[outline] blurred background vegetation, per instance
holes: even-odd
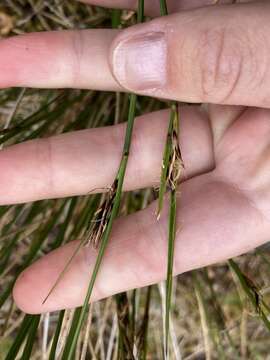
[[[172,317],[170,332],[170,351],[172,359],[270,359],[270,328],[268,320],[269,314],[269,296],[270,255],[267,246],[232,261],[181,275],[174,281]],[[38,316],[24,315],[14,304],[11,293],[15,279],[23,269],[36,259],[67,242],[81,237],[98,206],[99,194],[82,197],[39,201],[34,203],[0,207],[0,359],[65,359],[81,309],[57,312]],[[128,95],[93,91],[65,90],[8,89],[0,91],[0,148],[31,139],[77,130],[110,125],[127,119]],[[165,288],[163,283],[151,287],[132,291],[90,305],[86,322],[78,342],[75,359],[163,359],[163,333]],[[7,37],[34,31],[93,28],[112,28],[117,17],[121,16],[121,23],[124,28],[135,22],[134,13],[129,11],[117,12],[81,4],[75,1],[47,0],[2,0],[0,4],[0,38]],[[121,214],[131,213],[144,207],[156,196],[152,188],[123,195]],[[148,98],[139,98],[137,114],[144,113],[165,107],[164,103]]]

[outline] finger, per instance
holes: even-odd
[[[26,35],[12,37],[0,41],[0,67],[1,71],[0,76],[0,88],[24,86],[24,87],[57,88],[73,87],[74,88],[90,88],[98,90],[106,90],[119,91],[120,87],[112,76],[111,71],[108,65],[108,54],[110,45],[118,30],[100,30],[68,31],[34,33]]]
[[[189,9],[193,9],[199,7],[216,4],[216,0],[168,0],[167,3],[168,10],[170,13]],[[101,6],[110,8],[129,9],[136,10],[138,4],[138,0],[79,0],[82,2],[89,3],[89,4]],[[151,1],[145,1],[145,13],[152,15],[158,16],[160,13],[160,0],[153,0]],[[218,2],[221,4],[227,3],[231,3],[233,0],[222,0]]]
[[[270,107],[270,66],[269,38],[270,6],[269,2],[255,3],[203,8],[173,15],[129,28],[119,34],[115,40],[111,49],[111,64],[114,75],[118,82],[129,91],[138,92],[142,94],[191,102],[205,102],[223,104],[250,105]]]
[[[252,203],[237,189],[217,179],[213,173],[194,178],[183,184],[181,192],[178,217],[178,228],[175,252],[175,270],[176,274],[217,262],[240,254],[245,252],[269,239],[269,224],[254,207]],[[96,300],[123,291],[155,283],[165,278],[166,270],[167,236],[167,217],[166,210],[158,223],[155,214],[156,202],[147,209],[116,221],[112,234],[94,290],[92,299]],[[96,251],[88,247],[83,248],[75,259],[57,287],[43,306],[42,303],[76,247],[78,242],[72,242],[42,258],[21,274],[17,282],[14,291],[14,297],[17,304],[24,312],[37,313],[50,311],[82,305],[85,296],[87,287],[96,257]]]
[[[0,51],[1,55],[0,60],[0,88],[11,87],[65,88],[85,88],[90,89],[115,91],[124,90],[114,78],[109,65],[109,52],[112,41],[118,33],[118,30],[99,30],[65,31],[36,33],[8,38],[0,41]]]
[[[61,135],[47,139],[34,140],[6,148],[0,152],[0,167],[1,171],[0,184],[0,204],[18,203],[47,198],[54,198],[75,195],[86,194],[95,189],[99,192],[111,185],[116,174],[121,156],[126,125],[122,124],[117,126],[80,131]],[[135,121],[133,138],[124,188],[128,190],[158,185],[164,145],[166,140],[166,131],[170,112],[166,110],[142,116]],[[181,112],[182,127],[180,140],[185,164],[184,179],[213,168],[214,160],[211,131],[206,114],[198,107],[182,107]]]

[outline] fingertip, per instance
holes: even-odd
[[[82,304],[88,279],[88,274],[84,271],[84,252],[81,252],[75,256],[70,267],[66,268],[67,263],[71,258],[77,246],[78,242],[70,242],[70,243],[53,251],[45,256],[37,260],[21,273],[17,279],[13,289],[13,297],[15,302],[19,309],[29,314],[38,314],[61,310],[65,308],[73,308]],[[61,280],[55,288],[55,285],[59,279],[61,275]]]
[[[58,254],[58,250],[39,259],[28,267],[20,274],[15,283],[13,290],[13,298],[19,309],[28,314],[38,314],[45,313],[49,311],[55,311],[63,308],[61,301],[61,293],[58,292],[58,289],[44,302],[57,277],[59,269],[56,266],[61,262],[54,261],[53,264],[50,263],[51,255]]]
[[[22,66],[21,57],[16,56],[16,52],[18,52],[18,48],[14,42],[14,37],[11,38],[0,40],[0,51],[1,55],[0,60],[0,89],[7,88],[15,86],[19,86],[21,81],[20,76],[19,67]]]
[[[26,269],[20,274],[15,283],[12,294],[15,303],[20,310],[28,314],[40,314],[40,307],[36,305],[36,296],[34,293],[37,289],[33,282],[33,278],[31,276],[31,272]]]
[[[151,32],[141,35],[131,37],[121,41],[118,44],[113,51],[112,56],[112,66],[114,75],[117,80],[122,86],[135,92],[148,92],[154,89],[161,88],[166,84],[167,76],[166,77],[167,59],[167,46],[164,32],[159,31],[157,32]]]
[[[53,88],[82,88],[99,90],[118,91],[120,87],[115,82],[108,65],[108,52],[110,45],[118,30],[96,29],[89,30],[70,30],[41,32],[25,34],[12,37],[0,41],[0,88],[10,87]]]
[[[168,58],[167,37],[164,19],[157,19],[144,24],[139,24],[125,30],[118,34],[111,44],[109,60],[112,73],[117,82],[128,91],[148,95],[156,95],[161,94],[166,86],[168,69],[167,62]]]

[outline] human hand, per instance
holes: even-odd
[[[179,199],[178,230],[175,253],[175,274],[218,262],[243,253],[269,240],[270,228],[270,172],[267,167],[270,163],[270,99],[268,86],[270,82],[269,3],[254,1],[248,4],[209,7],[210,0],[176,1],[171,0],[171,10],[192,9],[121,31],[101,30],[71,31],[31,34],[0,41],[0,86],[59,87],[90,88],[100,90],[126,91],[189,102],[209,103],[208,107],[189,106],[181,107],[181,148],[185,166]],[[0,152],[0,204],[9,204],[88,193],[92,189],[108,187],[112,183],[121,155],[125,124],[109,128],[85,130],[12,146]],[[157,206],[155,202],[146,209],[116,221],[92,298],[99,299],[121,291],[154,283],[164,278],[166,271],[167,223],[166,208],[158,223],[154,214]],[[77,306],[82,304],[96,253],[88,247],[83,249],[73,262],[61,282],[43,306],[42,302],[76,247],[78,242],[72,242],[39,260],[22,273],[14,288],[14,300],[25,312],[36,313]],[[167,110],[141,116],[136,121],[132,146],[125,182],[125,191],[156,185],[159,179],[169,114]],[[92,4],[124,7],[137,1],[113,0],[91,0]],[[158,8],[158,1],[146,2],[149,13]]]

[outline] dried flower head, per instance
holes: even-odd
[[[105,194],[97,211],[95,212],[94,217],[88,230],[87,231],[85,239],[85,245],[92,245],[96,250],[98,247],[101,239],[106,229],[106,227],[110,218],[111,213],[113,206],[116,193],[117,185],[118,180],[115,180],[113,184],[109,189],[108,193]]]

